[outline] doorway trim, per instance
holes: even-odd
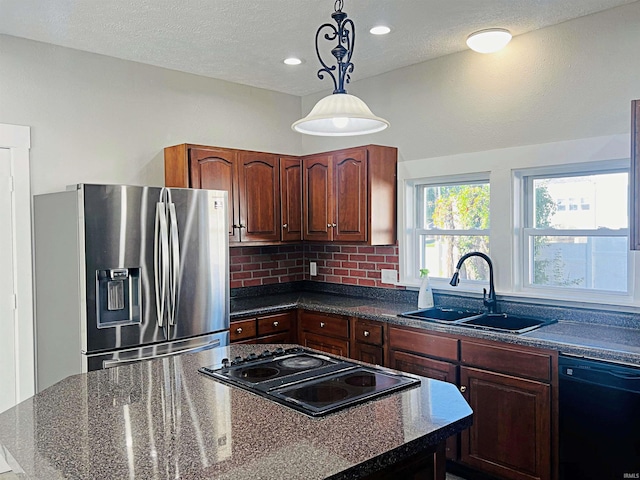
[[[35,367],[33,299],[32,242],[32,227],[29,154],[30,146],[30,127],[0,123],[0,148],[10,149],[11,174],[13,179],[13,208],[12,217],[14,237],[13,241],[14,257],[14,292],[16,296],[15,323],[16,369],[16,402],[20,402],[35,394]]]

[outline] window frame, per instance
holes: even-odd
[[[618,304],[632,302],[635,296],[634,289],[634,255],[627,250],[627,279],[625,292],[598,289],[563,287],[544,285],[535,285],[531,280],[532,270],[531,245],[530,240],[536,236],[577,237],[626,237],[628,246],[630,232],[629,223],[622,229],[601,228],[595,229],[573,229],[537,228],[533,227],[534,221],[534,192],[533,183],[536,179],[547,178],[577,177],[610,173],[627,173],[629,177],[628,184],[632,181],[628,160],[612,160],[603,162],[574,163],[560,166],[556,165],[528,168],[514,171],[514,180],[518,184],[514,191],[520,192],[518,217],[515,221],[516,227],[515,283],[514,291],[531,296],[553,299],[566,298],[568,294],[575,300]],[[630,195],[627,193],[627,208],[629,213]],[[568,212],[569,201],[565,199]]]
[[[401,264],[401,284],[407,286],[420,286],[419,269],[423,259],[420,239],[421,235],[438,236],[489,236],[489,251],[491,247],[491,229],[470,229],[466,230],[432,229],[419,228],[418,219],[420,215],[424,216],[424,209],[419,199],[418,188],[423,187],[483,184],[488,184],[491,190],[490,172],[477,172],[468,174],[425,177],[405,181],[405,235],[403,260]],[[448,285],[449,278],[430,276],[430,282],[435,288],[446,289],[453,288]],[[463,280],[470,287],[472,291],[481,290],[481,285],[485,285],[486,281]],[[491,199],[490,201],[490,223],[491,227]],[[418,262],[410,261],[418,257]],[[456,291],[465,291],[466,289],[460,288]]]

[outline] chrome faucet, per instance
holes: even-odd
[[[491,259],[486,254],[479,252],[471,252],[462,256],[456,265],[456,269],[450,281],[450,285],[456,287],[459,283],[459,270],[466,259],[473,256],[477,256],[483,259],[487,262],[489,269],[489,292],[487,297],[486,288],[483,288],[483,303],[489,313],[496,313],[496,297],[494,285],[493,266]]]

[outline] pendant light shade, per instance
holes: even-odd
[[[334,86],[333,94],[321,99],[307,116],[293,123],[292,130],[305,134],[323,136],[352,136],[373,133],[383,130],[389,126],[389,122],[373,114],[369,108],[362,100],[355,96],[347,94],[344,85],[350,81],[350,75],[354,68],[351,58],[355,41],[355,26],[352,20],[347,18],[347,14],[342,11],[343,0],[335,0],[335,12],[331,15],[337,26],[327,23],[320,26],[316,33],[316,53],[322,68],[317,72],[317,76],[322,79],[328,76],[333,80]],[[328,65],[323,59],[320,53],[319,44],[319,38],[338,42],[331,51],[338,65]]]
[[[345,94],[332,94],[321,99],[306,117],[295,122],[292,126],[294,130],[304,134],[323,136],[352,136],[380,132],[389,126],[389,122],[382,118],[375,116],[364,102],[356,96]]]

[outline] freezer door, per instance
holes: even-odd
[[[171,189],[171,198],[175,206],[177,228],[170,221],[169,232],[175,227],[179,241],[178,262],[172,261],[172,268],[177,266],[178,270],[175,299],[175,312],[172,322],[168,322],[168,337],[172,340],[196,336],[229,329],[229,279],[228,216],[227,212],[228,196],[226,191],[183,189]]]
[[[200,337],[128,349],[85,356],[88,371],[92,371],[107,368],[111,368],[126,365],[140,361],[167,357],[180,354],[193,353],[205,350],[221,347],[228,346],[229,342],[229,332],[221,332],[216,334],[207,335]],[[221,351],[226,353],[226,349]]]

